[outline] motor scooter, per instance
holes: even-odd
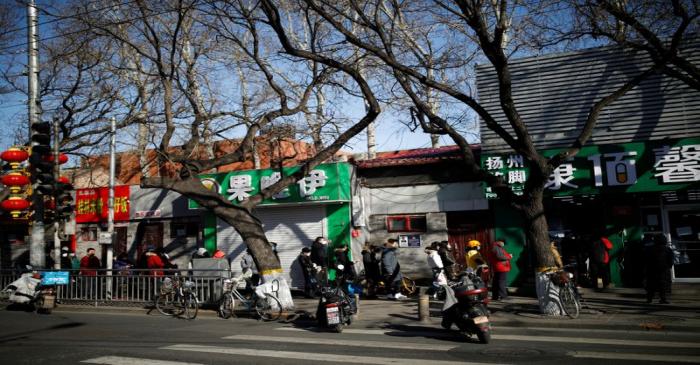
[[[490,313],[487,306],[488,300],[488,289],[481,278],[472,271],[468,269],[459,282],[452,283],[452,286],[446,285],[443,286],[446,296],[442,311],[443,319],[441,325],[446,329],[451,329],[453,323],[462,334],[469,337],[475,334],[480,342],[486,344],[490,342],[491,336],[491,327],[489,319]]]
[[[33,311],[35,310],[39,313],[50,314],[56,303],[56,290],[55,285],[46,284],[42,284],[41,274],[37,272],[28,272],[21,275],[19,279],[15,280],[2,290],[2,296],[6,297],[12,304],[27,307]]]
[[[337,333],[342,332],[343,327],[352,323],[352,315],[356,313],[354,301],[349,295],[344,288],[347,284],[343,274],[344,265],[337,265],[335,285],[326,285],[321,288],[321,294],[317,309],[316,317],[319,327],[328,328]]]

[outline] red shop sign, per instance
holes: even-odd
[[[109,188],[84,189],[77,189],[75,202],[76,223],[101,222],[106,222],[108,218],[108,206]],[[115,186],[114,211],[114,221],[128,221],[129,217],[130,201],[129,202],[130,190],[128,185],[122,186]]]

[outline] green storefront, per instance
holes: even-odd
[[[643,233],[663,233],[676,249],[676,264],[674,268],[674,281],[700,283],[700,221],[700,138],[677,139],[584,147],[575,157],[566,161],[554,171],[546,185],[545,207],[551,234],[565,237],[561,253],[572,262],[577,255],[580,265],[590,240],[590,235],[605,234],[613,243],[610,266],[612,283],[617,286],[638,286],[642,284],[644,246]],[[532,261],[528,256],[521,217],[518,213],[496,198],[489,188],[485,188],[485,194],[491,201],[491,207],[494,214],[494,236],[506,240],[508,250],[514,254],[514,268],[509,277],[510,285],[519,286],[522,281],[532,278]],[[482,167],[492,173],[502,176],[516,193],[521,192],[529,171],[523,157],[513,154],[492,155],[486,154],[481,157]],[[544,150],[543,155],[549,157],[562,150]]]
[[[323,236],[331,240],[331,248],[343,245],[351,246],[351,191],[350,187],[352,167],[346,163],[330,163],[317,166],[304,178],[291,185],[271,198],[265,200],[254,210],[254,214],[262,221],[268,240],[277,243],[277,248],[283,270],[290,275],[292,286],[297,287],[303,284],[303,278],[294,261],[304,246],[309,246],[316,237]],[[293,173],[298,170],[297,166],[280,169],[267,169],[234,171],[225,173],[200,175],[204,185],[214,189],[231,201],[237,203],[273,184],[282,177]],[[217,248],[225,252],[232,261],[233,271],[240,269],[239,262],[245,249],[244,242],[231,226],[211,215],[205,215],[204,242],[207,249],[211,251]],[[198,208],[195,202],[189,201],[190,210]]]

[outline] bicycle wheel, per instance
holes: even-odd
[[[196,318],[198,311],[198,302],[196,296],[191,293],[182,298],[183,313],[186,319],[190,320]]]
[[[178,304],[174,293],[169,293],[165,294],[160,294],[156,297],[155,306],[159,313],[166,316],[170,316],[179,315],[180,311],[180,307]]]
[[[262,320],[269,321],[273,321],[279,319],[281,315],[282,311],[282,307],[280,301],[275,297],[271,295],[266,293],[264,298],[256,297],[255,302],[255,310]]]
[[[218,313],[222,318],[227,319],[233,315],[234,311],[235,301],[233,295],[230,293],[226,293],[220,301]]]
[[[403,295],[409,296],[415,293],[416,291],[416,286],[415,282],[411,279],[404,276],[402,279],[401,287],[401,291]]]
[[[559,292],[562,308],[566,315],[573,319],[577,318],[579,314],[579,310],[580,306],[573,290],[569,284],[565,286],[560,288],[560,292]]]

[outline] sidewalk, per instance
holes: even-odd
[[[544,316],[540,314],[536,297],[511,296],[507,301],[489,303],[489,307],[492,312],[491,320],[495,329],[499,326],[516,327],[545,327],[591,329],[637,330],[687,332],[700,332],[700,295],[671,295],[671,305],[646,304],[643,290],[625,288],[596,292],[586,289],[583,294],[584,298],[583,307],[578,318]],[[402,301],[374,300],[364,299],[360,301],[360,310],[357,321],[353,323],[353,327],[378,328],[400,325],[405,326],[419,326],[440,328],[440,310],[443,303],[431,301],[431,317],[429,322],[418,322],[418,309],[417,298]],[[307,299],[295,299],[297,311],[303,310],[314,314],[318,301]]]
[[[584,302],[579,318],[543,316],[539,312],[536,298],[512,295],[507,301],[488,303],[492,313],[491,320],[495,331],[499,326],[510,327],[547,327],[581,329],[612,329],[620,331],[656,331],[689,332],[700,333],[700,295],[693,291],[671,295],[671,305],[646,304],[643,289],[621,288],[598,292],[587,289],[583,292]],[[352,327],[359,328],[417,328],[442,330],[440,326],[440,310],[443,302],[430,301],[431,321],[423,322],[418,321],[418,297],[394,302],[382,299],[360,299],[358,318],[353,322]],[[303,326],[313,325],[318,300],[312,299],[295,298],[295,312],[291,313],[288,322]],[[55,311],[117,312],[146,313],[147,309],[140,307],[105,307],[61,305]],[[202,309],[199,315],[203,317],[216,317],[216,311],[209,309]]]

